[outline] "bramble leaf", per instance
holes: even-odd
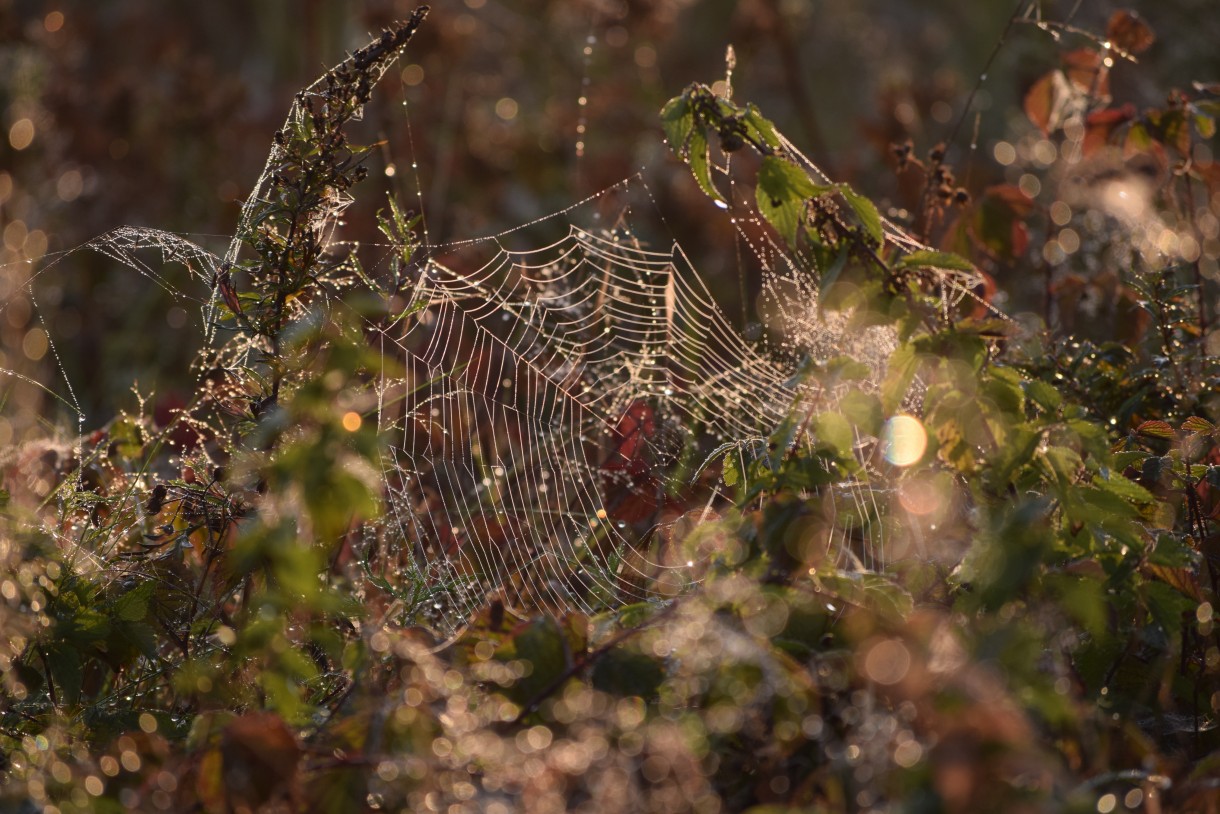
[[[880,214],[870,199],[858,193],[846,184],[838,184],[837,189],[851,208],[871,239],[879,245],[884,239],[883,225]]]
[[[803,171],[793,163],[775,156],[765,156],[759,171],[756,192],[757,204],[761,213],[790,245],[795,244],[798,228],[803,218],[808,200],[826,192],[829,188],[816,186]]]
[[[954,253],[925,250],[920,250],[905,255],[897,262],[896,266],[902,269],[923,268],[927,267],[950,270],[967,271],[974,271],[974,266],[969,261]]]

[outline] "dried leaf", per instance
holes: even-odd
[[[294,734],[279,716],[268,712],[250,712],[236,719],[227,726],[222,736],[220,748],[223,764],[222,773],[227,800],[230,807],[237,810],[247,807],[256,810],[271,800],[292,795],[296,782],[298,766],[303,753]]]
[[[1116,47],[1130,54],[1138,54],[1148,50],[1155,41],[1155,34],[1150,26],[1140,16],[1136,11],[1129,9],[1115,11],[1109,19],[1106,29],[1106,37]]]

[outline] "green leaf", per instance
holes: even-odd
[[[842,414],[837,412],[826,412],[815,416],[812,422],[818,441],[832,450],[841,459],[846,459],[852,456],[852,451],[854,444],[854,434],[852,426]]]
[[[112,423],[109,431],[109,435],[112,447],[119,457],[130,459],[135,459],[141,456],[143,449],[143,432],[141,426],[134,421],[126,418],[121,418]]]
[[[901,404],[919,366],[919,358],[913,346],[909,344],[903,344],[893,351],[888,361],[885,376],[881,386],[881,397],[883,409],[887,414],[895,411]]]
[[[845,417],[864,434],[876,436],[880,432],[883,416],[883,411],[880,399],[875,394],[853,389],[842,396],[839,407]]]
[[[71,705],[77,704],[80,699],[82,684],[82,667],[80,654],[76,649],[66,645],[62,645],[46,652],[46,659],[50,669],[51,677],[59,692],[61,702]]]
[[[569,667],[569,654],[563,630],[555,619],[549,616],[543,616],[522,624],[514,630],[511,637],[497,652],[497,657],[504,660],[517,659],[524,663],[525,673],[508,691],[509,698],[523,704],[533,700],[554,682]]]
[[[756,198],[760,213],[772,224],[789,245],[795,244],[798,228],[804,215],[807,200],[829,190],[815,185],[801,169],[791,162],[776,156],[764,156],[758,175]]]
[[[690,133],[687,161],[698,184],[704,193],[716,201],[723,203],[724,199],[716,189],[712,181],[708,142],[705,134],[702,129],[697,128]]]
[[[993,460],[993,468],[990,474],[991,484],[999,490],[1008,487],[1014,473],[1031,462],[1042,439],[1042,434],[1022,427],[1016,427],[1006,443],[998,448]]]
[[[854,212],[867,233],[873,241],[879,244],[883,242],[884,234],[881,216],[872,201],[866,197],[858,193],[846,184],[838,184],[837,189]]]
[[[1054,574],[1047,579],[1047,586],[1071,616],[1095,637],[1104,635],[1107,628],[1108,610],[1103,584],[1101,580],[1063,574]]]
[[[671,148],[678,157],[683,159],[688,138],[694,127],[695,121],[694,114],[690,106],[688,97],[685,93],[680,96],[672,98],[664,107],[661,112],[661,122],[667,140]]]
[[[1203,139],[1210,139],[1215,136],[1217,131],[1215,119],[1211,116],[1196,109],[1193,118],[1196,130]],[[1198,107],[1197,105],[1192,107]]]
[[[1118,471],[1122,471],[1137,464],[1141,465],[1150,456],[1148,452],[1141,450],[1124,450],[1113,454],[1113,468]]]
[[[846,266],[849,253],[848,247],[845,245],[840,248],[832,264],[821,273],[819,284],[819,309],[823,308],[836,282]]]
[[[969,261],[956,254],[945,252],[922,250],[909,253],[898,260],[897,267],[901,269],[924,268],[928,267],[948,270],[967,271],[973,271],[974,267]]]
[[[594,689],[621,697],[637,696],[647,699],[654,698],[665,676],[662,666],[656,658],[626,647],[620,646],[609,650],[597,658],[592,668],[591,681]]]
[[[1128,129],[1124,145],[1124,153],[1141,152],[1150,149],[1153,143],[1153,139],[1149,131],[1146,126],[1140,123],[1136,122]]]
[[[908,617],[914,604],[911,596],[900,586],[886,576],[879,573],[819,571],[817,581],[822,590],[832,593],[847,602],[864,607],[890,619],[904,619]]]
[[[147,658],[155,659],[157,650],[157,638],[154,629],[148,624],[141,622],[127,622],[118,627],[117,633],[120,637],[134,647]]]
[[[1028,397],[1046,412],[1055,413],[1062,403],[1062,397],[1056,388],[1045,382],[1036,380],[1026,382],[1022,385]]]
[[[1109,478],[1094,478],[1093,485],[1125,500],[1140,504],[1146,504],[1156,501],[1155,496],[1142,486],[1118,473],[1111,473]]]
[[[755,136],[769,147],[777,150],[780,146],[780,140],[777,132],[772,122],[762,116],[758,108],[752,103],[748,103],[742,120],[747,129],[747,133]]]
[[[731,487],[736,485],[740,479],[740,472],[737,459],[738,455],[734,450],[730,450],[724,457],[722,465],[722,478],[725,485]]]
[[[156,585],[153,581],[149,580],[117,598],[113,606],[113,612],[119,619],[129,622],[137,622],[143,620],[147,615],[150,601]]]
[[[1191,568],[1197,565],[1198,555],[1184,538],[1169,534],[1163,534],[1158,536],[1156,544],[1149,553],[1148,561],[1154,564],[1175,568]]]
[[[1192,617],[1196,609],[1197,602],[1165,583],[1157,581],[1147,581],[1141,587],[1142,597],[1154,622],[1160,626],[1170,638],[1175,639],[1179,636],[1184,616],[1188,618]]]
[[[992,375],[985,379],[980,385],[980,393],[988,398],[999,410],[1008,415],[1009,419],[1016,420],[1023,418],[1025,409],[1024,392],[1015,376],[1015,372],[1010,369],[996,367],[991,371]]]
[[[868,379],[872,371],[867,365],[848,355],[834,357],[826,362],[824,372],[818,377],[824,386],[831,388],[848,381],[864,381]]]
[[[1066,422],[1067,428],[1076,434],[1080,439],[1082,447],[1097,460],[1106,461],[1110,453],[1110,447],[1108,435],[1102,426],[1091,421],[1080,419],[1074,419]]]

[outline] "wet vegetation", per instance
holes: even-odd
[[[1137,13],[1118,10],[1094,32],[1018,11],[1007,26],[1040,28],[1061,46],[1024,92],[1010,134],[966,151],[958,138],[977,126],[970,93],[946,143],[887,142],[893,199],[879,204],[861,183],[828,178],[759,106],[733,91],[732,78],[675,89],[656,119],[684,205],[738,236],[757,292],[783,291],[796,316],[735,326],[744,338],[710,344],[719,309],[697,310],[676,264],[658,265],[617,201],[596,200],[611,226],[558,239],[598,262],[480,265],[428,240],[426,217],[396,195],[380,199],[360,241],[343,231],[380,146],[353,137],[382,77],[432,22],[420,8],[295,95],[226,253],[213,255],[176,234],[136,228],[107,233],[90,244],[152,280],[185,279],[204,293],[190,396],[166,412],[145,399],[100,426],[46,426],[5,449],[0,545],[0,808],[15,811],[956,811],[1213,811],[1220,802],[1220,629],[1220,370],[1215,308],[1220,247],[1220,170],[1212,159],[1219,89],[1201,82],[1142,109],[1111,93],[1110,72],[1149,51],[1155,33]],[[78,395],[49,379],[21,386],[78,414]],[[969,181],[970,161],[1007,168],[985,185]]]

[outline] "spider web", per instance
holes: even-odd
[[[849,355],[870,365],[878,382],[897,339],[888,328],[848,331],[845,316],[818,310],[818,274],[771,238],[757,212],[721,213],[746,244],[761,276],[761,309],[774,331],[751,342],[724,313],[679,243],[652,249],[632,230],[633,212],[625,208],[611,228],[578,225],[599,220],[596,204],[633,188],[653,200],[641,173],[578,204],[499,235],[424,249],[413,279],[393,293],[412,304],[404,317],[371,326],[387,370],[374,380],[386,514],[367,526],[361,560],[390,583],[409,578],[427,584],[428,614],[440,626],[455,629],[495,593],[509,606],[592,612],[601,607],[669,596],[698,581],[708,553],[683,547],[676,533],[732,504],[719,464],[726,450],[739,450],[744,461],[765,455],[769,438],[793,409],[826,409],[835,399],[796,375],[803,360]],[[87,244],[183,297],[159,266],[184,264],[192,278],[210,287],[222,260],[184,237],[152,229],[124,227]],[[845,568],[879,568],[885,563],[881,524],[874,523],[863,546],[850,547],[846,524],[826,540],[828,554]],[[849,481],[832,490],[859,517],[881,517],[872,489]],[[945,273],[944,288],[956,303],[972,296],[970,275]],[[521,249],[533,227],[563,227],[562,237]],[[920,245],[894,224],[886,224],[888,238],[906,250]],[[384,256],[373,276],[387,279],[393,245],[372,244]],[[216,294],[200,299],[205,324],[211,324]],[[336,239],[335,252],[355,250]]]
[[[496,593],[508,605],[585,611],[673,594],[699,579],[708,551],[685,545],[679,532],[731,504],[719,462],[726,451],[737,450],[742,463],[765,455],[770,437],[795,408],[810,413],[833,406],[835,397],[797,374],[804,360],[847,355],[867,363],[878,382],[896,340],[890,329],[849,330],[845,315],[822,313],[818,306],[819,274],[809,257],[796,256],[775,241],[757,210],[734,190],[732,211],[719,213],[749,250],[769,331],[749,340],[721,309],[678,242],[651,245],[633,230],[634,211],[627,206],[610,227],[599,226],[599,208],[614,196],[640,194],[657,207],[641,172],[577,204],[491,237],[420,249],[403,284],[389,244],[354,246],[337,238],[338,216],[351,200],[344,195],[319,216],[332,255],[382,252],[371,273],[382,285],[369,288],[411,306],[399,317],[369,325],[387,370],[374,379],[377,427],[385,441],[381,474],[386,512],[367,524],[359,560],[393,589],[408,581],[427,586],[428,614],[443,627],[456,628]],[[236,258],[236,239],[224,260],[181,236],[153,229],[121,228],[87,243],[180,297],[186,297],[158,267],[180,263],[208,292],[199,298],[208,345],[204,357],[237,363],[252,350],[245,341],[217,342],[217,271]],[[828,554],[846,568],[876,568],[885,564],[880,522],[866,523],[863,544],[851,546],[849,524],[838,525],[826,540]],[[848,481],[829,491],[859,518],[880,518],[873,488]],[[942,271],[937,279],[946,310],[970,298],[979,279],[969,272]],[[900,228],[885,220],[886,242],[901,252],[927,248]],[[783,148],[818,181],[828,180],[816,165],[786,141]],[[244,223],[269,180],[265,170],[242,213]],[[286,124],[303,115],[298,99]],[[877,439],[856,438],[862,449]],[[553,236],[531,240],[534,230]]]

